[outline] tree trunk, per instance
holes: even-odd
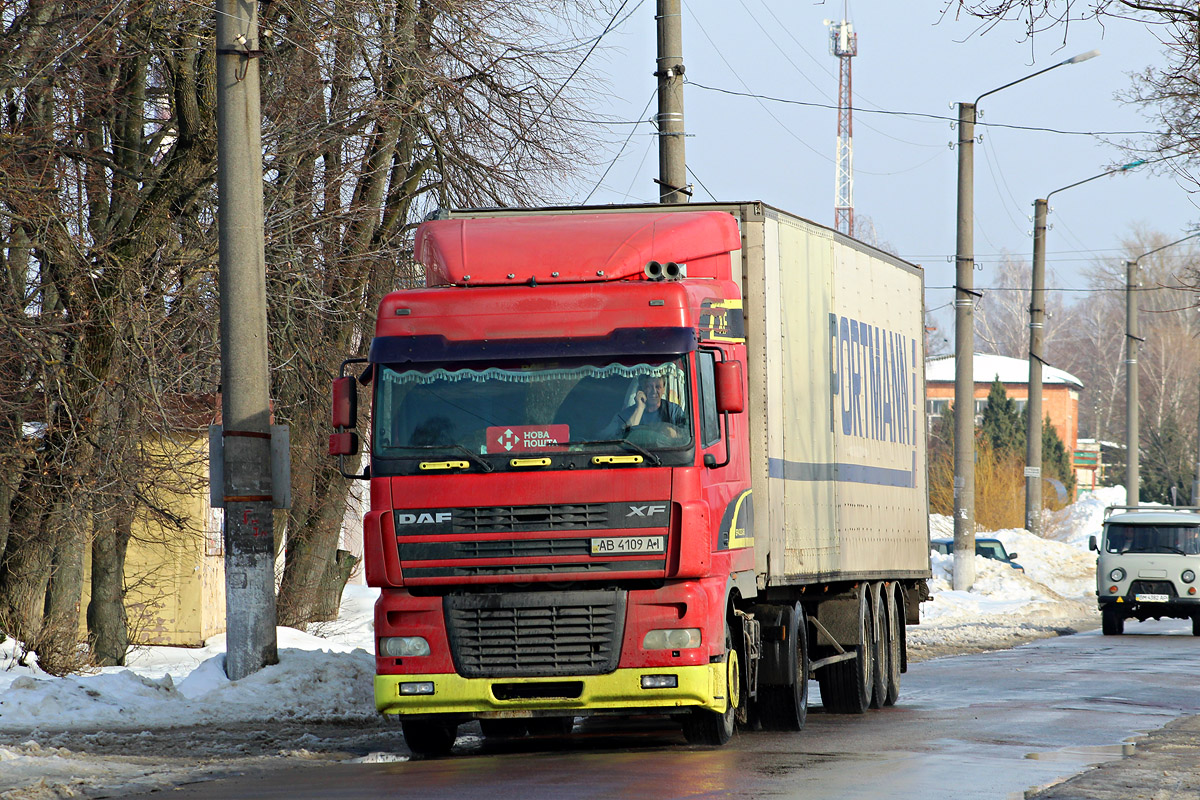
[[[125,592],[124,577],[125,556],[131,532],[133,512],[131,504],[121,504],[110,510],[103,522],[94,533],[92,549],[91,597],[87,612],[89,640],[94,663],[100,666],[124,666],[128,646],[128,630],[124,599]]]

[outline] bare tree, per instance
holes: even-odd
[[[586,13],[583,4],[548,0],[520,3],[497,0],[445,0],[428,4],[405,0],[280,0],[271,5],[267,21],[274,39],[264,89],[269,288],[272,346],[279,368],[273,377],[276,415],[292,425],[293,507],[288,514],[286,559],[279,600],[280,622],[297,625],[336,611],[336,600],[352,565],[337,547],[347,496],[347,482],[331,469],[326,454],[327,388],[342,359],[364,353],[372,333],[373,313],[384,293],[423,281],[409,259],[411,230],[434,207],[531,204],[556,196],[559,177],[588,163],[592,142],[570,119],[579,117],[576,85],[567,82],[590,43],[548,26],[571,12]]]
[[[1065,42],[1072,23],[1092,19],[1116,21],[1134,21],[1159,26],[1158,38],[1163,44],[1162,63],[1148,66],[1139,74],[1132,76],[1129,88],[1118,96],[1126,101],[1143,107],[1157,124],[1160,133],[1140,141],[1132,140],[1119,143],[1127,161],[1130,156],[1150,159],[1157,169],[1173,173],[1184,181],[1200,187],[1200,52],[1200,7],[1194,3],[1134,0],[953,0],[945,8],[982,19],[985,31],[1004,23],[1021,23],[1028,37],[1055,32]]]
[[[976,315],[977,348],[984,352],[1025,360],[1029,357],[1029,310],[1031,299],[1031,266],[1028,262],[1006,253],[996,269],[996,273],[979,304]],[[1046,296],[1044,352],[1048,354],[1056,351],[1058,342],[1066,333],[1068,317],[1067,307],[1061,295],[1049,291]],[[1049,282],[1054,282],[1054,275],[1049,275]]]
[[[214,57],[212,8],[189,0],[20,0],[0,7],[0,313],[0,626],[40,650],[52,630],[71,632],[63,652],[73,652],[85,551],[93,557],[88,633],[96,663],[122,664],[127,645],[125,550],[138,529],[167,539],[187,526],[162,498],[171,492],[197,490],[190,415],[178,411],[199,396],[213,400],[219,378],[216,332]],[[277,0],[261,6],[267,251],[275,416],[292,427],[294,482],[280,604],[283,623],[301,624],[331,612],[352,564],[337,549],[348,486],[324,456],[327,386],[342,359],[364,353],[375,307],[386,291],[422,282],[410,259],[412,227],[433,207],[541,203],[555,198],[560,177],[587,164],[594,149],[577,111],[586,81],[572,80],[592,46],[599,3],[580,0]]]

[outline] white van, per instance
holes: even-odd
[[[1123,633],[1125,619],[1175,618],[1192,619],[1193,634],[1200,637],[1200,596],[1196,582],[1200,567],[1200,507],[1147,507],[1113,506],[1106,509],[1101,542],[1093,535],[1089,541],[1090,550],[1098,551],[1097,592],[1103,635],[1117,635]]]

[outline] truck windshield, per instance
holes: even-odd
[[[692,448],[691,394],[686,357],[649,358],[640,356],[633,360],[580,363],[539,362],[510,366],[474,365],[451,369],[398,369],[384,365],[378,370],[373,418],[373,459],[463,459],[500,468],[510,459],[570,454],[643,453],[648,463],[690,463]]]
[[[1195,555],[1200,554],[1200,528],[1192,526],[1148,525],[1132,525],[1110,524],[1107,528],[1105,536],[1105,550],[1109,553],[1141,553]]]

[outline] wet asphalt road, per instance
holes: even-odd
[[[1008,800],[1076,773],[1095,762],[1117,758],[1132,748],[1125,741],[1184,715],[1200,714],[1200,638],[1192,637],[1189,623],[1167,621],[1127,624],[1125,637],[1104,637],[1097,631],[1037,642],[1009,651],[939,659],[912,665],[904,677],[899,705],[858,717],[821,714],[815,706],[802,734],[742,732],[724,749],[686,746],[677,729],[654,719],[618,727],[612,722],[578,725],[571,737],[492,744],[464,726],[452,757],[438,760],[410,760],[405,750],[376,754],[363,762],[248,773],[240,777],[183,786],[171,791],[171,798],[389,798],[521,800],[574,800],[586,798],[843,798],[920,797],[924,800]],[[812,683],[814,705],[820,694]]]

